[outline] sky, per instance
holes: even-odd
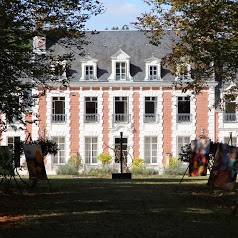
[[[130,22],[135,22],[137,17],[141,15],[141,13],[144,13],[149,11],[149,6],[142,1],[144,0],[100,0],[103,4],[105,9],[105,13],[95,16],[94,16],[86,23],[86,27],[90,30],[106,30],[106,28],[111,31],[112,27],[118,27],[120,30],[124,25],[128,25],[129,29],[135,29],[130,24]]]

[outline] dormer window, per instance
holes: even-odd
[[[60,81],[66,79],[67,62],[66,60],[60,61],[56,60],[56,62],[55,60],[51,66],[52,73],[52,77],[53,77]]]
[[[177,71],[176,75],[177,75],[175,79],[176,81],[180,80],[181,81],[187,81],[191,80],[191,64],[187,63],[181,63],[183,64],[179,64],[177,67]]]
[[[120,49],[111,57],[112,61],[112,72],[109,78],[109,80],[126,81],[128,81],[132,79],[132,78],[130,74],[130,56]]]
[[[145,80],[153,81],[154,80],[161,80],[161,60],[153,56],[152,57],[146,60],[145,63]]]
[[[126,63],[124,62],[116,62],[116,80],[126,80]]]
[[[91,59],[80,61],[82,62],[81,66],[82,74],[80,79],[83,80],[88,80],[86,81],[93,80],[97,80],[97,64],[98,60],[90,58]]]
[[[92,65],[86,65],[85,68],[85,79],[88,80],[92,80],[96,77],[93,76],[95,76],[94,71],[94,69]]]
[[[153,66],[155,65],[151,66],[153,65],[149,66],[149,78],[150,80],[154,80],[158,79],[158,66]]]

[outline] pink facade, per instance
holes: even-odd
[[[84,168],[101,166],[96,157],[102,153],[110,153],[113,158],[112,166],[119,167],[115,160],[114,148],[119,145],[121,132],[123,136],[123,150],[126,151],[129,168],[134,158],[143,158],[147,167],[157,169],[161,174],[168,163],[169,157],[177,157],[182,145],[199,138],[201,134],[214,141],[226,141],[231,131],[234,138],[233,142],[237,143],[238,128],[236,114],[227,114],[214,108],[217,83],[213,78],[207,82],[207,86],[200,95],[194,96],[189,90],[185,93],[173,87],[175,81],[184,80],[184,75],[176,77],[170,73],[169,68],[161,64],[161,60],[166,54],[167,37],[160,46],[151,46],[142,32],[128,31],[112,32],[108,31],[93,35],[89,35],[91,42],[85,49],[86,55],[82,57],[76,54],[70,70],[67,74],[71,77],[70,86],[61,90],[60,83],[52,90],[42,97],[32,110],[32,114],[27,117],[40,120],[27,126],[27,131],[31,133],[32,139],[42,137],[54,140],[58,143],[60,150],[56,156],[47,156],[46,170],[52,171],[62,164],[66,164],[71,154],[77,154],[81,156]],[[20,137],[23,141],[26,137],[26,133],[9,129],[3,136],[1,144],[6,146],[12,138]],[[63,49],[53,44],[52,49],[61,54],[68,53]],[[191,79],[188,75],[184,82]]]

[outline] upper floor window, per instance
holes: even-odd
[[[236,116],[237,108],[236,110],[237,105],[236,102],[226,102],[225,105],[225,110],[223,115],[224,117],[224,122],[236,122],[237,120],[237,114]]]
[[[120,80],[124,81],[127,80],[131,80],[132,78],[130,74],[130,56],[120,49],[111,57],[112,63],[112,72],[109,78],[109,80]]]
[[[145,63],[146,65],[145,70],[146,68],[145,75],[145,80],[161,80],[161,60],[153,56],[152,57],[146,60]]]
[[[65,105],[65,97],[53,97],[52,100],[52,112],[51,121],[54,123],[61,123],[66,122]]]
[[[85,97],[85,107],[84,122],[87,123],[98,122],[99,117],[98,112],[98,106],[97,97]]]
[[[191,121],[190,106],[190,97],[178,97],[177,100],[177,121],[178,123],[185,122],[189,122]]]
[[[157,98],[155,97],[145,97],[145,102],[144,107],[145,105],[144,122],[147,123],[152,123],[157,122],[158,117],[156,113],[157,109]]]
[[[130,116],[128,113],[128,97],[115,97],[114,100],[114,107],[113,122],[119,123],[124,122],[129,122]]]
[[[91,58],[89,59],[84,60],[80,61],[82,62],[81,66],[82,71],[81,78],[79,79],[84,80],[96,80],[97,78],[97,64],[98,60]]]

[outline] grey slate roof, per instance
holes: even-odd
[[[134,81],[143,81],[145,77],[145,60],[150,58],[153,56],[157,58],[162,59],[169,51],[168,45],[172,36],[170,31],[163,38],[160,45],[156,46],[150,44],[149,39],[145,36],[143,32],[137,31],[127,30],[129,31],[101,31],[96,34],[91,34],[91,32],[86,32],[86,37],[90,42],[90,44],[84,46],[85,53],[84,57],[77,55],[77,49],[70,48],[66,48],[59,45],[54,44],[53,47],[57,55],[58,54],[62,54],[68,51],[72,51],[76,59],[72,63],[71,74],[74,78],[73,81],[79,81],[81,76],[81,60],[86,60],[89,56],[98,60],[97,65],[97,77],[99,81],[107,81],[112,71],[111,69],[112,65],[111,57],[120,49],[130,56],[130,73]],[[168,69],[163,66],[161,71],[163,81],[170,81],[174,80],[174,76],[171,75]]]

